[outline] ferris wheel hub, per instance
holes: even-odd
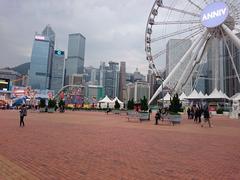
[[[204,27],[210,28],[214,28],[221,25],[222,24],[228,19],[229,15],[229,10],[228,5],[223,2],[215,2],[209,5],[204,8],[201,14],[201,22]]]

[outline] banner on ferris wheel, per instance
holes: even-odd
[[[204,9],[201,14],[201,19],[202,25],[208,28],[213,28],[218,26],[225,22],[229,15],[229,9],[227,5],[223,2],[216,2],[214,3],[213,3],[204,8]]]

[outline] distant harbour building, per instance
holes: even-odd
[[[126,62],[120,62],[120,68],[119,83],[119,99],[124,102],[127,100],[126,93]]]
[[[49,77],[50,67],[49,68],[50,61],[51,61],[49,56],[50,52],[50,39],[47,37],[42,35],[36,34],[34,40],[32,51],[30,68],[29,73],[29,85],[34,89],[39,89],[44,90],[49,88],[50,76]]]
[[[86,96],[88,99],[96,99],[98,101],[104,98],[104,88],[101,86],[92,85],[88,85],[87,87]]]
[[[11,85],[18,86],[22,86],[23,84],[23,76],[19,73],[9,68],[3,68],[5,69],[0,69],[0,80],[4,80],[8,81],[8,80],[13,84]]]
[[[107,96],[111,98],[114,98],[119,96],[119,63],[115,63],[117,62],[110,61],[109,64],[109,66],[106,66],[104,62],[101,63],[100,68],[100,86],[102,86],[104,87],[104,91]]]
[[[54,53],[55,39],[55,33],[50,26],[51,25],[47,25],[44,29],[41,34],[35,34],[33,46],[32,51],[30,67],[29,74],[29,85],[34,89],[36,89],[45,90],[50,88],[51,77],[52,69],[52,62]]]
[[[68,54],[66,62],[66,75],[65,84],[69,84],[69,76],[71,76],[73,74],[83,74],[84,72],[84,68],[85,50],[85,43],[86,39],[82,34],[78,33],[74,34],[70,34],[69,36],[68,43]]]
[[[150,85],[146,82],[134,82],[136,83],[131,83],[127,84],[127,94],[128,100],[132,99],[133,98],[135,103],[140,103],[140,100],[143,99],[144,95],[149,101],[150,97]]]
[[[192,45],[192,41],[189,39],[170,39],[167,44],[166,51],[166,76],[168,76],[184,55],[190,47]],[[189,80],[186,84],[181,90],[187,94],[189,94],[191,93],[192,85],[192,78],[189,78]],[[176,75],[176,77],[180,76],[182,72],[178,72],[180,73]],[[191,56],[188,57],[191,58]]]
[[[65,56],[64,51],[59,50],[55,50],[53,57],[52,66],[51,78],[50,83],[50,89],[55,91],[53,92],[57,93],[63,86],[64,76],[64,72]]]

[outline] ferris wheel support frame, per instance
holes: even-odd
[[[232,29],[230,29],[224,24],[221,25],[221,26],[223,29],[227,34],[236,46],[240,49],[240,39],[230,30]]]
[[[180,79],[178,80],[177,84],[174,89],[175,94],[178,90],[182,87],[184,80],[183,80],[189,70],[190,70],[189,76],[190,75],[192,74],[192,70],[195,68],[196,64],[200,62],[202,59],[202,54],[203,54],[208,41],[207,42],[208,36],[208,34],[206,37],[201,39],[201,40],[196,48],[194,55],[193,55],[185,69],[181,75]],[[200,55],[197,53],[201,52]]]
[[[164,86],[169,83],[172,78],[180,66],[181,65],[184,63],[191,54],[192,52],[196,47],[201,40],[206,38],[208,34],[208,30],[205,30],[202,34],[201,33],[197,39],[196,39],[188,50],[177,64],[173,69],[168,76],[162,83],[162,84],[157,90],[154,94],[152,98],[150,100],[148,104],[150,105],[159,94],[161,93]]]

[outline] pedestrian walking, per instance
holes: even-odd
[[[24,121],[24,117],[27,116],[27,109],[25,105],[22,105],[19,112],[20,114],[20,127],[24,127],[25,125]]]
[[[190,114],[191,111],[189,107],[188,106],[187,111],[188,119],[191,119]]]
[[[204,121],[206,124],[207,122],[209,126],[211,129],[212,125],[210,119],[210,114],[208,108],[205,108],[203,114],[204,112]],[[200,126],[203,127],[203,124]]]
[[[160,109],[159,109],[156,114],[155,117],[155,125],[158,125],[158,120],[160,120],[161,116]]]

